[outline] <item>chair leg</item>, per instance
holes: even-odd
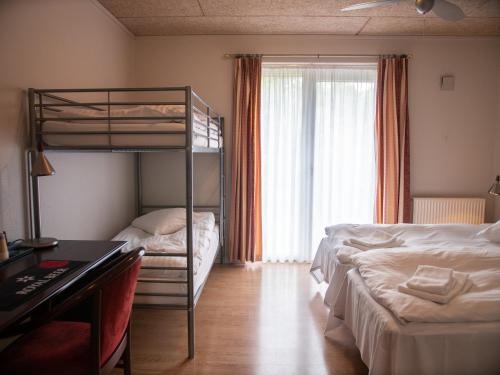
[[[127,337],[126,346],[122,357],[124,366],[124,375],[131,375],[131,363],[130,346],[131,342],[130,327],[130,322],[129,320],[127,331]]]
[[[188,355],[189,359],[193,359],[195,354],[195,345],[194,324],[194,309],[192,308],[188,310]]]
[[[97,375],[101,374],[101,314],[102,294],[102,290],[98,290],[92,297],[91,338],[91,364],[92,368],[91,375]]]

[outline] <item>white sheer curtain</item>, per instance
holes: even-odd
[[[289,65],[263,64],[261,124],[262,151],[263,237],[263,261],[310,261],[315,249],[324,233],[325,226],[343,222],[358,223],[372,223],[374,215],[375,168],[374,140],[376,65]]]

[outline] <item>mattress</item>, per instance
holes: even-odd
[[[202,230],[194,230],[193,268],[194,294],[196,294],[207,278],[219,248],[219,229],[216,225],[213,231]],[[154,282],[155,281],[178,281],[186,278],[186,270],[155,270],[142,268],[139,273],[139,279],[146,279],[153,282],[138,282],[136,292],[141,293],[166,293],[187,294],[187,284]],[[154,236],[135,227],[129,226],[112,239],[114,240],[127,241],[126,250],[142,246],[148,251],[148,241],[155,240],[159,236]],[[166,267],[186,267],[186,257],[143,256],[141,266]],[[187,304],[187,297],[168,297],[135,295],[134,304]],[[165,238],[165,252],[174,252],[185,253],[185,228],[173,235],[161,236]],[[155,253],[161,254],[161,251],[155,250]]]
[[[140,105],[131,107],[114,107],[109,110],[110,117],[123,117],[128,119],[121,119],[113,120],[108,124],[107,120],[99,119],[108,116],[108,111],[86,108],[69,107],[59,112],[50,112],[44,111],[44,117],[48,120],[43,122],[42,131],[47,132],[69,133],[67,134],[43,134],[43,139],[46,144],[53,146],[136,146],[185,146],[185,134],[139,134],[121,135],[113,134],[109,135],[89,134],[82,134],[86,132],[126,132],[185,131],[185,106],[181,105]],[[212,120],[208,121],[206,115],[193,111],[193,145],[203,147],[218,147],[221,140],[217,123]],[[166,121],[163,117],[180,117],[180,119]],[[145,120],[133,119],[136,117],[150,117]],[[86,120],[68,120],[72,118],[83,118]]]
[[[312,264],[310,272],[314,279],[319,283],[326,282],[328,286],[325,292],[324,302],[327,306],[332,307],[344,287],[347,273],[353,267],[350,265],[345,265],[340,263],[336,256],[336,252],[338,248],[330,238],[323,238],[318,249],[314,260]]]
[[[410,224],[385,225],[377,224],[341,224],[325,228],[328,237],[323,238],[319,246],[311,267],[310,272],[317,282],[325,282],[329,284],[325,294],[325,304],[331,307],[335,304],[336,299],[343,294],[343,289],[346,285],[346,274],[353,266],[343,264],[336,258],[336,253],[344,240],[349,238],[362,237],[375,230],[381,229],[386,232],[405,240],[405,246],[412,247],[438,247],[447,248],[467,246],[473,248],[500,247],[484,239],[475,238],[475,234],[490,224],[473,225],[469,224],[446,224],[432,225]],[[334,314],[342,318],[342,313],[334,308]]]
[[[46,144],[53,146],[129,146],[133,147],[148,146],[185,146],[185,134],[139,134],[117,135],[81,134],[87,132],[100,132],[104,131],[119,132],[132,132],[185,131],[185,123],[113,123],[109,125],[106,123],[83,123],[56,121],[46,121],[43,126],[43,131],[49,132],[68,133],[66,134],[47,134],[43,135],[43,139]],[[222,147],[222,137],[218,137],[218,132],[216,126],[212,125],[207,136],[207,127],[195,122],[193,124],[193,145],[201,147],[219,147],[218,138]]]
[[[393,316],[391,312],[376,302],[371,296],[361,276],[354,268],[347,273],[346,284],[343,298],[337,299],[334,308],[343,311],[345,325],[352,331],[363,360],[370,370],[370,374],[444,374],[500,374],[500,357],[497,352],[500,345],[500,322],[438,323],[410,323],[403,325]],[[335,339],[339,325],[331,314],[326,327],[326,336]]]

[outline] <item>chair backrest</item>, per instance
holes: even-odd
[[[101,359],[101,365],[107,362],[122,340],[127,329],[131,313],[134,296],[143,252],[138,250],[131,252],[129,258],[113,268],[118,268],[116,276],[107,282],[102,286],[101,303],[100,345]]]

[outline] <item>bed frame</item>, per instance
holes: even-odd
[[[165,283],[187,284],[187,294],[151,293],[143,293],[142,295],[169,297],[187,297],[187,303],[177,304],[137,304],[136,308],[155,308],[187,311],[188,351],[189,358],[194,358],[195,350],[194,334],[195,308],[208,275],[195,294],[194,288],[193,263],[193,211],[210,211],[214,213],[219,226],[219,239],[218,250],[221,263],[224,262],[226,212],[225,211],[225,167],[224,148],[222,140],[224,132],[224,119],[218,114],[198,95],[192,89],[190,85],[183,87],[131,88],[63,89],[36,89],[30,88],[28,93],[30,132],[32,146],[28,153],[27,166],[29,179],[30,217],[30,236],[37,238],[41,238],[40,195],[37,176],[31,176],[32,162],[40,145],[45,151],[54,152],[121,152],[136,153],[136,199],[137,215],[156,209],[180,206],[153,206],[143,204],[141,165],[141,154],[147,152],[168,152],[172,150],[185,153],[186,199],[185,203],[187,224],[187,253],[180,255],[187,258],[187,267],[155,267],[155,269],[186,271],[186,278],[181,280],[158,280],[154,282]],[[193,155],[198,153],[215,153],[219,155],[220,169],[220,193],[218,206],[193,206]],[[149,146],[114,146],[111,140],[113,135],[164,135],[166,134],[184,134],[185,140],[184,145],[166,146],[153,145]],[[184,116],[171,116],[113,117],[110,109],[138,105],[180,105],[185,107]],[[184,131],[143,131],[139,130],[129,131],[114,131],[110,126],[116,120],[121,121],[147,122],[161,120],[157,122],[182,121],[186,124]],[[75,121],[84,122],[90,120],[107,124],[107,130],[86,132],[58,132],[44,130],[44,122],[49,121]],[[110,140],[108,145],[98,145],[64,146],[47,144],[43,138],[47,135],[81,136],[86,135],[105,135]],[[193,122],[195,113],[206,118],[206,135],[207,147],[193,146]],[[103,117],[65,117],[57,116],[47,117],[47,112],[60,112],[67,107],[91,109],[102,113]],[[145,95],[146,100],[111,100],[112,95],[123,96]],[[153,96],[169,97],[180,96],[181,100],[167,100],[155,101],[148,99]],[[210,124],[217,126],[217,140],[212,136],[210,130]],[[179,256],[179,253],[163,253],[162,256]],[[93,98],[105,96],[106,100],[93,100]],[[76,99],[80,95],[86,97],[86,100]],[[145,253],[146,256],[158,256],[158,254]],[[210,147],[212,141],[216,142],[217,147]],[[137,282],[152,282],[140,278]]]

